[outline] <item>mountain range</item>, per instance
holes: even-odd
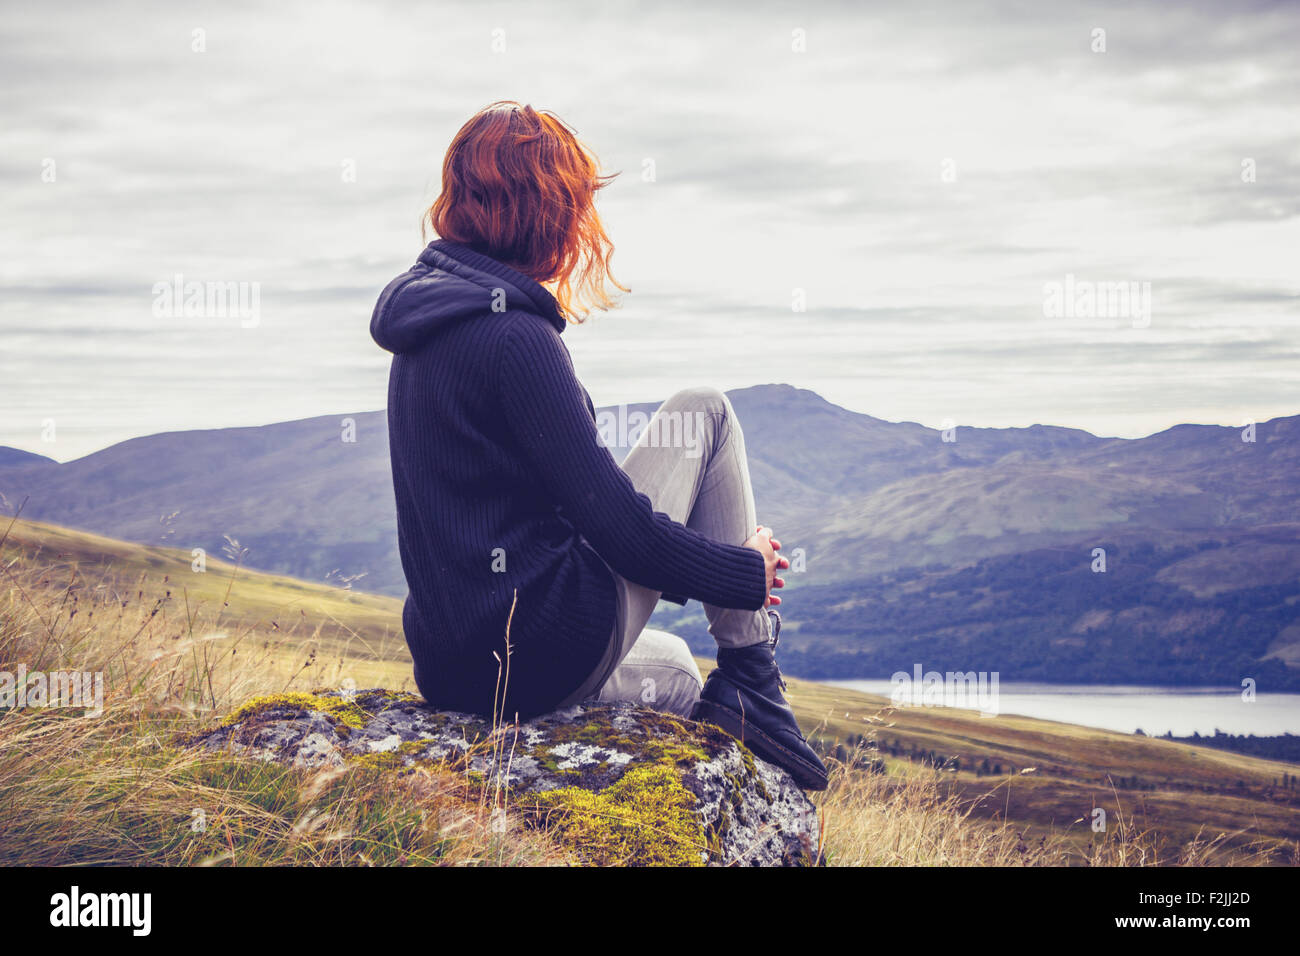
[[[1300,416],[1280,418],[1245,428],[1184,424],[1142,439],[1105,438],[1063,427],[933,429],[852,412],[790,385],[760,385],[728,393],[745,433],[760,521],[773,527],[794,564],[784,596],[783,667],[809,677],[885,676],[918,663],[941,670],[1000,670],[1004,680],[1190,683],[1261,681],[1276,689],[1300,686]],[[400,596],[405,588],[397,553],[385,415],[377,411],[252,427],[167,433],[132,439],[68,463],[0,447],[0,507],[37,519],[137,542],[219,551],[235,540],[250,567]],[[698,606],[662,607],[656,622],[678,629],[698,651],[709,647]],[[650,414],[654,402],[626,408]]]

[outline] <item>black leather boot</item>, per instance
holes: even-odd
[[[788,771],[803,789],[824,791],[828,783],[827,770],[815,751],[809,746],[799,728],[793,712],[781,693],[787,688],[775,660],[780,628],[780,615],[769,608],[773,632],[772,641],[743,648],[720,648],[717,654],[718,667],[710,673],[691,715],[692,719],[712,723],[731,733],[760,757]]]

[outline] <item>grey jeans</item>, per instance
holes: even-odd
[[[654,509],[715,540],[741,546],[755,532],[756,514],[742,430],[727,396],[713,387],[696,387],[677,392],[660,406],[621,466],[637,490],[649,498]],[[611,569],[616,583],[618,614],[607,654],[597,668],[561,706],[595,698],[605,701],[627,700],[686,717],[699,696],[703,680],[685,641],[673,634],[645,627],[660,598],[660,593],[626,579]],[[705,605],[710,633],[720,647],[743,647],[770,640],[771,622],[765,609],[752,611]]]

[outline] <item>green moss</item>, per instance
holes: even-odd
[[[430,739],[414,739],[399,743],[396,749],[396,753],[406,756],[410,756],[414,757],[423,756],[432,742]]]
[[[365,725],[368,714],[354,700],[328,697],[317,694],[301,692],[287,692],[283,693],[263,695],[251,699],[229,715],[222,722],[222,726],[231,726],[274,709],[292,709],[322,712],[348,727],[360,728]]]
[[[765,784],[762,776],[758,771],[751,751],[744,745],[735,740],[743,760],[747,777],[754,781],[755,786],[762,797],[769,805],[773,803],[773,799]]]
[[[743,808],[743,800],[741,793],[743,786],[741,780],[737,775],[729,773],[725,775],[729,785],[730,801],[734,809],[738,812]]]
[[[403,770],[404,764],[402,757],[394,751],[350,755],[347,759],[348,763],[374,770]]]
[[[599,865],[699,866],[709,843],[694,810],[695,796],[683,786],[679,775],[672,767],[656,764],[633,768],[614,783],[596,793],[573,786],[536,795],[539,809],[545,814],[545,823],[554,830],[588,862]]]
[[[730,818],[725,808],[721,808],[716,826],[711,827],[708,834],[709,850],[711,856],[720,856],[722,852],[722,842],[731,825]]]
[[[561,724],[548,728],[548,740],[553,745],[568,743],[579,743],[594,746],[626,749],[635,746],[636,740],[614,727],[610,721],[603,719],[591,719],[584,723]]]
[[[455,759],[426,757],[431,741],[427,739],[416,739],[399,743],[393,750],[343,755],[348,763],[376,770],[386,770],[401,771],[408,770],[414,763],[451,769],[455,764]],[[340,726],[339,730],[346,729]]]
[[[573,768],[560,769],[559,765],[565,758],[554,753],[552,748],[545,748],[533,756],[539,766],[553,774],[573,776],[580,776],[580,771]]]
[[[643,732],[624,730],[616,727],[607,719],[595,718],[588,721],[549,728],[547,744],[529,752],[549,773],[579,775],[581,770],[561,769],[557,766],[567,758],[554,753],[555,748],[567,743],[575,743],[636,755],[639,763],[650,763],[681,767],[686,767],[710,758],[709,752],[684,725],[672,718],[647,711],[637,714]]]
[[[369,711],[374,712],[373,704],[378,703],[383,706],[378,709],[391,709],[399,707],[424,706],[424,701],[419,697],[406,691],[392,691],[384,689],[375,689],[361,692],[356,695],[357,701]]]

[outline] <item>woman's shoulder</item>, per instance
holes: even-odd
[[[491,337],[504,349],[528,351],[543,350],[567,353],[567,349],[558,332],[547,320],[533,313],[521,310],[508,309],[500,312],[489,312],[477,320],[490,330]]]

